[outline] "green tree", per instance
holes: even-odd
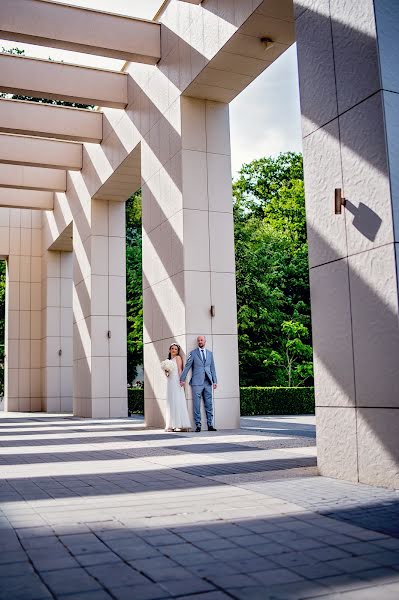
[[[288,387],[298,386],[302,385],[305,381],[313,376],[312,347],[303,341],[309,338],[309,331],[302,323],[291,320],[282,322],[281,331],[282,334],[280,351],[270,350],[269,358],[264,361],[265,365],[272,365],[281,369],[283,373],[283,378],[287,380]]]
[[[128,382],[131,383],[137,374],[137,366],[143,363],[143,310],[142,287],[142,231],[141,227],[142,223],[141,212],[141,191],[137,191],[126,203],[126,284],[127,306],[127,362]]]
[[[240,377],[243,385],[289,385],[288,373],[270,359],[271,352],[282,353],[282,323],[294,321],[304,327],[303,343],[311,348],[310,327],[310,308],[308,270],[302,159],[301,154],[287,153],[274,158],[263,158],[243,166],[233,186],[237,284],[238,326],[240,354]],[[311,383],[311,374],[306,381]]]
[[[255,160],[242,166],[238,177],[233,186],[233,193],[236,204],[236,213],[238,209],[263,219],[265,206],[275,198],[280,196],[282,188],[289,188],[299,181],[303,181],[303,170],[302,155],[298,153],[288,152],[286,153],[281,153],[277,158],[267,157]]]

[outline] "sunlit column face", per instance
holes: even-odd
[[[184,356],[193,348],[198,333],[204,333],[218,350],[220,369],[227,374],[229,366],[237,364],[237,350],[235,300],[235,286],[228,106],[217,103],[183,97],[178,104],[181,119],[176,119],[176,107],[161,117],[162,129],[169,132],[169,147],[171,156],[161,156],[157,124],[151,129],[142,147],[143,241],[144,353],[146,412],[147,423],[162,425],[165,410],[166,388],[164,379],[159,376],[159,363],[167,354],[167,349],[172,342],[180,343]],[[224,398],[220,397],[220,426],[236,424],[238,412],[238,375],[233,375],[225,384]],[[220,310],[213,321],[211,315],[211,306],[216,302]],[[230,401],[230,414],[226,409]]]
[[[377,1],[354,7],[338,3],[309,5],[305,2],[297,2],[297,39],[304,142],[304,164],[311,290],[319,468],[323,474],[350,480],[387,485],[398,485],[393,465],[399,461],[391,430],[385,429],[393,417],[392,407],[397,405],[398,372],[395,361],[399,348],[398,307],[396,256],[396,176],[391,167],[397,159],[397,102],[394,96],[383,91],[393,85],[392,57],[396,43],[387,34],[394,15],[388,16],[385,3]],[[346,204],[339,216],[333,213],[334,188],[341,188]]]
[[[85,203],[75,216],[74,253],[74,367],[75,376],[74,410],[83,416],[102,417],[127,416],[126,365],[126,292],[125,229],[125,206],[122,202],[92,199],[88,211]]]
[[[42,228],[41,213],[30,210],[0,208],[1,233],[0,238],[0,255],[7,257],[6,276],[5,321],[5,411],[30,411],[41,410],[42,400],[41,369],[42,363],[42,335],[41,324],[42,306],[41,257],[42,251],[41,238]]]

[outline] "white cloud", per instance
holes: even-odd
[[[300,120],[299,89],[297,69],[296,48],[295,45],[288,50],[233,101],[230,107],[231,123],[232,168],[234,176],[242,165],[254,159],[289,151],[302,151]]]

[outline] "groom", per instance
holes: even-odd
[[[217,379],[214,361],[212,352],[206,349],[206,337],[202,335],[197,337],[198,347],[189,354],[185,367],[182,372],[180,378],[180,385],[184,386],[188,372],[192,367],[192,377],[190,383],[192,390],[194,419],[197,433],[201,431],[201,398],[203,396],[208,426],[208,431],[216,431],[213,425],[213,413],[212,390],[217,388]]]

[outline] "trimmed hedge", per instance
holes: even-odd
[[[144,414],[144,388],[128,388],[128,411],[129,415],[134,414]]]
[[[314,387],[241,387],[240,392],[241,416],[266,415],[285,415],[308,414],[314,414],[315,410]]]
[[[268,415],[285,415],[308,414],[314,414],[315,410],[314,387],[241,387],[240,392],[241,416]],[[128,406],[129,414],[144,414],[144,390],[141,388],[128,388]]]

